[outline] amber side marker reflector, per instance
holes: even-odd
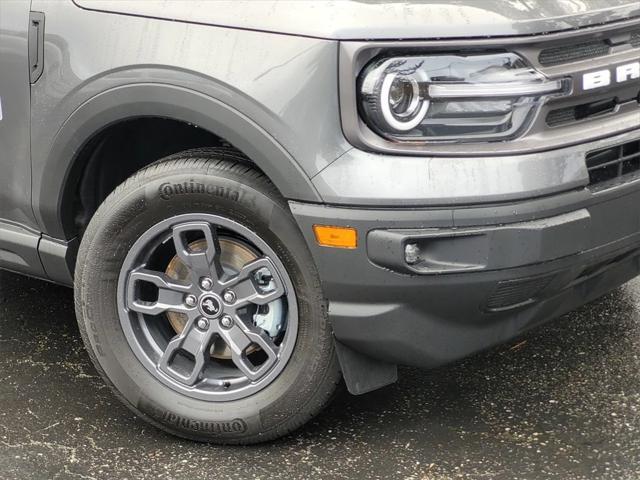
[[[348,227],[318,225],[314,225],[313,228],[317,242],[320,246],[340,248],[353,249],[357,248],[357,233],[356,229]]]

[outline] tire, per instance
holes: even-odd
[[[251,167],[243,158],[225,149],[200,149],[175,154],[138,172],[114,191],[99,208],[83,236],[75,273],[75,303],[80,331],[94,366],[120,399],[138,415],[166,432],[189,439],[222,444],[251,444],[279,438],[306,423],[329,402],[341,377],[318,275],[305,241],[283,198],[265,176]],[[247,268],[266,262],[267,270],[233,270],[237,289],[248,294],[236,303],[247,305],[219,318],[222,311],[227,312],[226,290],[207,296],[206,283],[180,279],[180,289],[198,288],[196,308],[176,303],[175,284],[156,282],[160,275],[142,276],[148,265],[164,265],[164,257],[176,249],[172,262],[184,260],[190,280],[203,272],[195,256],[211,261],[215,289],[230,275],[213,253],[224,244],[257,258]],[[207,337],[200,328],[202,319],[212,341],[192,350],[190,339]],[[267,311],[269,331],[258,327],[254,320]],[[155,315],[166,306],[167,298],[179,314],[168,310]],[[243,349],[247,339],[253,343],[237,355],[232,346]],[[250,302],[251,298],[256,302],[271,302],[267,308]],[[256,368],[248,357],[259,357]],[[230,331],[222,324],[229,317]],[[178,317],[184,324],[171,323]],[[191,239],[201,232],[201,240]]]

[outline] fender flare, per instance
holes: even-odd
[[[267,175],[285,198],[318,203],[322,200],[309,178],[291,155],[265,130],[245,115],[213,97],[186,88],[160,83],[135,83],[112,88],[96,95],[79,106],[66,120],[55,137],[45,165],[39,187],[34,189],[34,212],[45,233],[57,239],[70,239],[76,234],[71,211],[75,189],[84,166],[78,157],[84,146],[103,130],[121,121],[144,117],[156,117],[172,119],[191,124],[208,131],[222,138],[244,153],[249,158]]]

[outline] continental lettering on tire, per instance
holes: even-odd
[[[191,194],[205,194],[217,197],[226,198],[237,202],[241,196],[241,192],[237,190],[231,189],[224,186],[212,184],[208,184],[197,182],[191,180],[178,183],[171,183],[167,182],[160,185],[158,189],[159,196],[164,200],[168,200],[176,196]]]
[[[155,420],[171,426],[186,430],[210,433],[223,435],[226,434],[240,434],[247,431],[247,425],[244,420],[237,418],[227,421],[213,421],[197,420],[181,416],[172,412],[163,409],[153,404],[149,400],[141,399],[138,405],[139,409],[144,412]]]

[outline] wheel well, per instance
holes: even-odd
[[[70,181],[70,190],[67,195],[66,209],[63,205],[63,212],[71,217],[77,233],[82,234],[100,205],[118,185],[144,167],[166,156],[189,149],[205,147],[233,147],[222,138],[208,131],[191,124],[171,119],[154,117],[142,117],[122,121],[108,127],[97,134],[83,147],[75,161],[75,181]]]

